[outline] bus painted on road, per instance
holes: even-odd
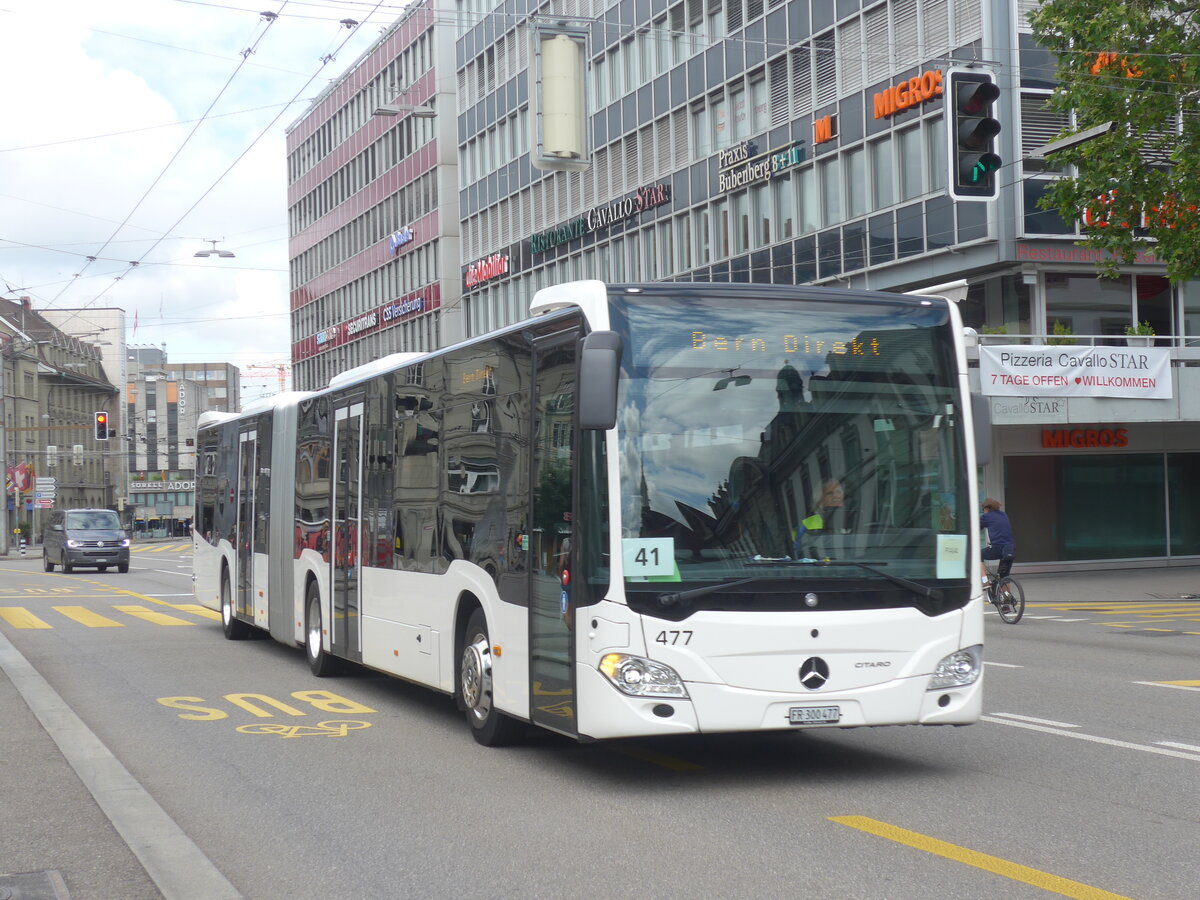
[[[235,640],[258,630],[305,650],[312,672],[324,677],[353,662],[454,696],[478,741],[488,745],[512,741],[527,722],[582,740],[635,736],[909,724],[970,724],[981,714],[983,619],[979,583],[975,438],[960,317],[945,298],[788,286],[682,283],[623,285],[584,280],[540,290],[525,321],[438,351],[393,355],[335,377],[325,390],[280,395],[238,414],[205,413],[198,429],[198,478],[194,536],[196,600],[221,613],[225,636]]]

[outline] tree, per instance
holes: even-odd
[[[1121,265],[1131,264],[1138,252],[1152,251],[1165,266],[1172,283],[1200,277],[1200,4],[1196,0],[1047,0],[1030,17],[1038,43],[1056,54],[1059,85],[1049,102],[1050,109],[1075,113],[1075,125],[1060,134],[1065,137],[1111,121],[1114,126],[1107,134],[1053,154],[1053,165],[1072,164],[1074,171],[1053,184],[1041,201],[1043,208],[1059,210],[1067,221],[1082,220],[1085,246],[1103,251],[1100,274],[1115,278]]]

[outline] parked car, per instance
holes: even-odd
[[[43,532],[43,548],[44,570],[51,573],[56,563],[61,565],[64,573],[71,573],[76,566],[95,567],[102,573],[110,566],[116,566],[121,573],[128,573],[130,556],[130,538],[124,530],[116,512],[106,509],[52,510]]]

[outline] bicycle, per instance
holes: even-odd
[[[985,598],[995,607],[1001,619],[1008,624],[1016,624],[1022,618],[1025,608],[1025,596],[1023,588],[1019,581],[1009,574],[1012,563],[1011,559],[999,560],[997,571],[993,574],[989,566],[988,581],[984,588]]]

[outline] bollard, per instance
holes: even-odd
[[[22,557],[26,557],[27,553],[27,544],[26,540],[24,536],[22,536],[19,541],[20,555]]]

